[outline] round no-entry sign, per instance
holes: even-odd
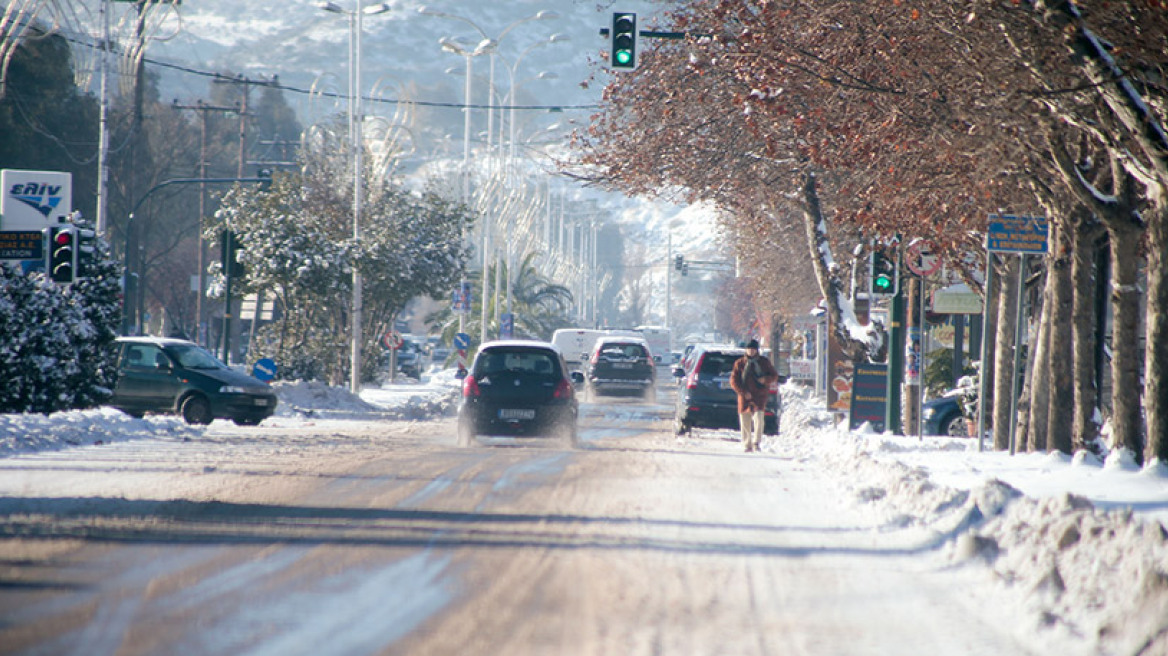
[[[395,350],[399,349],[403,343],[403,338],[401,334],[395,331],[387,331],[382,337],[381,343],[385,348]]]
[[[939,270],[941,266],[941,260],[933,251],[932,244],[926,240],[917,240],[907,246],[905,254],[905,263],[911,272],[922,277],[931,275]]]

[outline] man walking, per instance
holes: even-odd
[[[745,345],[745,355],[734,363],[730,381],[731,386],[737,394],[741,433],[746,452],[758,451],[764,429],[765,417],[764,412],[770,392],[770,386],[778,381],[779,377],[777,371],[768,359],[760,354],[758,340],[752,339]]]

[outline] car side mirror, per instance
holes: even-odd
[[[674,368],[672,372],[672,376],[676,378],[684,378],[685,372],[683,368],[677,367],[679,368]]]
[[[576,371],[570,372],[570,377],[573,383],[578,385],[585,383],[585,378],[582,372]]]
[[[456,379],[462,380],[466,378],[469,372],[464,368],[459,368],[456,373],[455,376]]]

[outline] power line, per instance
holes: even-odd
[[[384,104],[393,104],[404,102],[426,107],[461,109],[467,108],[476,109],[496,109],[524,111],[544,111],[593,110],[602,107],[597,104],[586,104],[568,105],[564,104],[546,105],[473,104],[374,97],[361,95],[361,99]],[[188,74],[224,81],[237,81],[238,77],[205,70],[144,56],[141,61],[155,66]],[[345,93],[327,91],[319,92],[286,84],[274,80],[264,85],[289,92],[304,95],[319,95],[323,97],[348,100],[350,96]],[[60,33],[65,40],[88,48],[97,49],[97,45],[86,40]]]

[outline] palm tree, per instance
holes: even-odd
[[[526,255],[518,268],[517,275],[511,289],[511,309],[515,314],[515,335],[549,340],[556,329],[568,326],[570,322],[568,315],[574,300],[571,292],[567,287],[553,282],[535,268],[532,261],[540,254],[532,252]]]
[[[515,314],[514,335],[518,338],[549,339],[554,330],[572,325],[569,314],[573,301],[573,295],[567,287],[554,283],[534,267],[533,262],[539,253],[530,253],[522,260],[511,288],[510,311]],[[448,306],[426,317],[426,323],[439,325],[442,342],[450,346],[459,328],[459,316]],[[478,336],[483,298],[473,298],[470,312],[463,319],[463,331],[473,336]],[[503,265],[488,268],[489,287],[493,287],[494,278],[499,275],[507,276],[507,267]],[[474,290],[481,289],[481,272],[472,272],[467,276]],[[491,320],[487,327],[487,335],[498,335],[499,325]],[[489,316],[495,316],[494,297],[486,299]],[[471,353],[477,349],[478,343],[472,341]],[[506,299],[501,297],[500,301],[506,308]]]

